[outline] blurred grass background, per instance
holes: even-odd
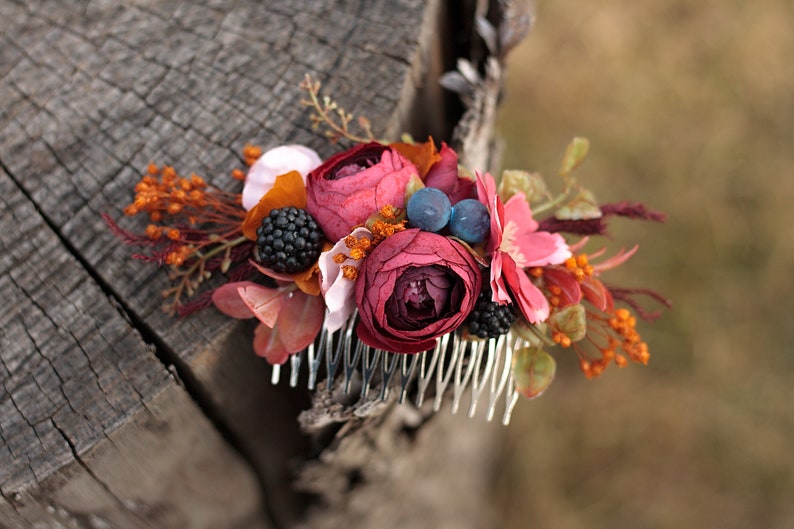
[[[510,58],[508,87],[500,127],[507,144],[505,167],[540,171],[552,182],[566,144],[576,135],[591,139],[590,156],[575,174],[603,202],[639,200],[670,215],[665,225],[618,220],[611,225],[615,241],[640,244],[639,254],[604,279],[620,286],[648,286],[670,297],[676,305],[654,324],[642,324],[639,329],[652,348],[650,366],[611,367],[599,380],[587,381],[578,371],[574,352],[557,351],[558,377],[543,398],[519,404],[508,432],[496,479],[496,500],[504,528],[794,528],[794,290],[791,285],[794,256],[794,6],[790,0],[605,1],[539,0],[535,28]]]

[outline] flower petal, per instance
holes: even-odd
[[[559,264],[571,257],[571,253],[564,238],[560,234],[544,232],[535,232],[517,236],[514,243],[522,257],[519,264],[523,268],[538,266],[543,266],[551,264]]]
[[[322,163],[322,161],[316,151],[306,146],[294,144],[275,147],[262,154],[251,167],[247,175],[242,193],[242,204],[245,210],[249,210],[257,204],[262,196],[272,188],[278,176],[293,170],[300,172],[304,182],[307,174]]]
[[[291,171],[277,177],[274,185],[248,212],[244,221],[242,230],[244,235],[251,240],[256,240],[256,231],[260,226],[263,220],[272,210],[288,206],[293,206],[300,208],[306,208],[306,189],[303,178],[299,172]]]
[[[352,259],[350,255],[350,250],[342,238],[331,249],[322,253],[318,262],[321,280],[320,287],[326,304],[327,310],[325,325],[329,332],[334,332],[342,327],[353,313],[356,307],[355,296],[355,281],[344,277],[344,272],[342,266],[351,266],[357,269],[363,261]],[[372,240],[372,233],[367,228],[357,228],[350,234],[358,239],[364,237]],[[345,255],[346,259],[338,264],[333,258],[340,254]]]
[[[418,170],[420,178],[424,178],[433,167],[439,163],[442,159],[436,148],[432,138],[428,138],[427,142],[416,144],[402,143],[400,142],[389,144],[390,147],[398,152],[415,165]],[[455,168],[458,168],[456,163]]]
[[[525,272],[518,268],[513,260],[509,256],[505,255],[502,261],[502,271],[505,279],[510,288],[521,311],[525,318],[531,323],[539,323],[544,321],[548,318],[549,312],[549,306],[545,296],[542,291],[531,282]]]

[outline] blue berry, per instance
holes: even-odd
[[[434,232],[438,232],[446,226],[449,220],[452,207],[448,197],[440,190],[433,188],[422,188],[414,193],[410,198],[407,205],[407,214],[409,222],[415,227],[425,231]]]
[[[464,199],[457,203],[452,209],[449,222],[449,227],[452,234],[457,237],[468,243],[474,244],[482,242],[486,239],[490,231],[490,216],[485,205],[474,199]]]

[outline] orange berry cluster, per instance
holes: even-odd
[[[625,367],[628,363],[628,359],[642,364],[647,365],[650,355],[647,343],[642,340],[640,335],[636,328],[636,319],[628,309],[620,308],[615,310],[609,318],[603,320],[611,333],[607,341],[607,345],[599,348],[600,358],[590,359],[580,354],[580,368],[588,378],[598,377],[608,366],[610,362],[614,362],[618,367]]]
[[[143,212],[149,213],[151,220],[155,222],[162,221],[164,214],[175,215],[183,212],[186,207],[191,207],[199,209],[207,206],[206,182],[200,177],[193,174],[188,178],[178,176],[173,167],[165,166],[161,169],[153,163],[148,166],[147,174],[143,176],[135,187],[135,196],[133,202],[124,209],[124,214],[130,216]],[[195,219],[191,219],[191,223],[195,223]]]
[[[564,263],[565,268],[580,282],[584,280],[587,276],[592,276],[594,272],[593,266],[589,264],[587,255],[583,254],[576,255],[578,256],[567,258]]]

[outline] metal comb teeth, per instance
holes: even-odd
[[[452,395],[451,413],[457,414],[464,402],[468,403],[467,415],[471,418],[477,414],[478,408],[484,408],[486,421],[493,421],[500,402],[503,402],[501,423],[507,426],[519,397],[512,373],[513,350],[527,346],[528,342],[511,333],[487,340],[473,341],[462,339],[460,331],[441,336],[434,349],[416,354],[398,354],[372,348],[355,339],[354,329],[356,318],[352,316],[345,327],[331,334],[324,328],[316,341],[305,350],[291,356],[288,363],[290,387],[298,387],[302,363],[308,362],[308,390],[315,390],[319,376],[324,375],[327,388],[330,392],[341,376],[343,393],[350,395],[357,391],[361,400],[368,399],[372,390],[380,390],[379,399],[385,401],[392,391],[399,391],[398,403],[403,404],[408,398],[413,399],[417,407],[421,407],[427,397],[433,399],[433,412],[439,412],[446,396]],[[271,382],[278,385],[281,377],[282,365],[274,365]]]

